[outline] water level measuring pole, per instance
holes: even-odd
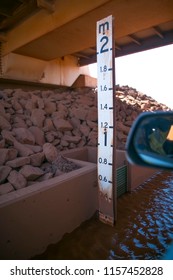
[[[115,179],[116,165],[115,161],[116,159],[115,136],[116,138],[115,127],[115,69],[114,38],[113,17],[109,16],[97,22],[97,73],[98,79],[97,86],[98,94],[97,98],[98,114],[98,151],[97,162],[99,194],[99,219],[103,222],[112,225],[115,223],[117,214],[116,207],[116,184]]]

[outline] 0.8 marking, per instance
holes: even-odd
[[[110,162],[108,162],[108,159],[103,157],[99,157],[98,162],[101,164],[107,165],[107,164],[111,166],[114,164]]]
[[[99,163],[107,165],[106,164],[108,163],[107,158],[105,158],[99,157]]]

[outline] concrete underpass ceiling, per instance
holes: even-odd
[[[4,47],[4,55],[11,52],[36,58],[43,60],[50,60],[69,55],[73,55],[77,57],[80,65],[85,65],[96,62],[96,22],[101,19],[109,15],[113,15],[115,19],[115,53],[117,57],[128,54],[166,45],[173,43],[173,0],[117,0],[111,1],[97,0],[93,1],[65,0],[36,0],[1,0],[0,5],[0,37]],[[3,2],[7,4],[5,13],[4,11]]]

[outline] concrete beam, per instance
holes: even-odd
[[[173,20],[173,0],[144,0],[146,1],[133,0],[129,1],[125,0],[114,0],[110,1],[102,0],[89,0],[85,1],[75,0],[56,0],[55,5],[55,10],[53,13],[49,13],[44,8],[7,33],[7,41],[9,42],[3,44],[3,55],[13,52],[21,55],[33,57],[42,60],[51,60],[79,52],[95,45],[96,41],[96,36],[95,27],[97,21],[111,14],[115,17],[115,40],[128,36],[141,31]],[[44,0],[44,4],[48,1]],[[137,41],[135,43],[137,46]]]
[[[30,17],[14,28],[7,33],[7,40],[9,42],[4,44],[3,55],[6,55],[20,47],[40,37],[77,18],[105,3],[110,1],[106,0],[89,0],[85,1],[77,0],[55,0],[55,9],[53,13],[47,13],[47,10],[43,9],[34,14]],[[45,6],[47,1],[43,1],[41,1],[43,7],[43,2],[44,2]]]
[[[118,39],[152,27],[171,20],[173,17],[171,10],[173,10],[173,4],[172,0],[164,0],[167,4],[166,6],[162,0],[152,0],[154,1],[147,0],[145,1],[131,0],[129,5],[126,0],[118,0],[116,1],[110,1],[86,13],[79,17],[75,18],[68,23],[64,24],[50,32],[15,50],[16,53],[45,60],[49,60],[75,53],[95,45],[96,39],[96,31],[95,29],[97,20],[106,17],[108,13],[113,15],[115,19],[115,38],[116,42]]]
[[[163,34],[162,39],[161,36],[153,36],[148,38],[143,41],[140,45],[135,42],[134,43],[134,44],[131,43],[121,47],[117,45],[115,45],[115,57],[120,57],[126,55],[140,52],[155,48],[160,47],[167,46],[165,45],[173,44],[173,31],[171,31]],[[83,58],[81,57],[79,61],[79,65],[82,66],[88,65],[89,64],[96,63],[97,58],[95,53],[92,57],[91,55],[89,59]]]

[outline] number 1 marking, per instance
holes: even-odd
[[[104,140],[104,146],[107,146],[107,129],[105,127],[104,132],[104,137],[105,135]]]

